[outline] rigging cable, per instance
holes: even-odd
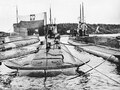
[[[95,70],[101,74],[105,76],[115,82],[119,84],[120,84],[120,82],[117,81],[108,76],[101,72],[96,69],[96,68],[105,62],[110,58],[111,58],[112,55],[109,57],[101,63],[94,67],[93,67],[86,63],[86,65],[90,67],[91,69],[85,72],[86,73],[91,72],[89,71]],[[75,58],[83,62],[84,63],[83,61],[73,55],[69,52],[64,49],[63,50]],[[78,76],[71,78],[72,79],[76,78],[77,77],[81,76],[82,75],[78,75]],[[84,74],[83,73],[83,75],[84,75]],[[70,79],[69,79],[69,80],[70,80]]]

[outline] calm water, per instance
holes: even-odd
[[[11,88],[13,90],[48,90],[120,90],[120,67],[107,61],[106,61],[98,67],[92,70],[90,70],[91,68],[96,66],[102,62],[104,61],[104,59],[100,57],[97,57],[91,54],[89,54],[83,51],[81,52],[77,52],[79,51],[75,50],[73,46],[67,46],[71,53],[77,58],[84,61],[86,58],[91,60],[90,61],[88,64],[87,64],[81,67],[80,70],[87,73],[83,76],[78,77],[74,78],[76,75],[67,76],[62,74],[59,75],[54,77],[48,77],[46,83],[46,87],[48,88],[44,88],[44,82],[43,84],[44,78],[42,77],[36,77],[20,76],[14,77],[6,75],[3,75],[14,70],[9,69],[3,65],[0,68],[1,77],[0,78],[11,78],[11,82],[10,85],[5,86],[5,85],[0,84],[0,87],[3,88],[3,87],[9,90]],[[62,37],[61,40],[63,43],[67,43],[68,37]],[[69,79],[72,78],[73,78],[74,79]],[[90,71],[88,72],[86,71]],[[43,38],[42,39],[43,41]]]

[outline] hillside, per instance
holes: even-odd
[[[99,30],[101,34],[109,34],[116,33],[120,33],[120,24],[116,25],[117,24],[87,24],[88,28],[88,31],[86,31],[90,34],[93,34],[95,31],[97,27],[98,26],[99,26]],[[61,34],[67,34],[67,32],[65,31],[70,30],[72,31],[77,29],[78,24],[76,23],[60,23],[62,24],[58,24],[58,32]]]

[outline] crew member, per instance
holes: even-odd
[[[53,32],[53,28],[51,26],[50,29],[48,31],[48,38],[54,38],[54,36],[55,36]]]
[[[78,27],[78,32],[79,36],[82,36],[82,33],[81,22],[79,22]]]
[[[86,36],[87,26],[85,23],[82,23],[81,27],[83,34],[83,36]]]
[[[60,39],[60,35],[61,34],[57,33],[55,35],[55,40],[54,41],[56,45],[57,46],[55,47],[60,49],[60,44],[59,46]]]

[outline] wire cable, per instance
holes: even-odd
[[[110,58],[111,58],[112,54],[111,56],[106,59],[106,60],[94,67],[91,66],[86,63],[86,65],[90,67],[91,69],[85,72],[86,73],[91,72],[89,71],[95,70],[101,74],[105,76],[115,82],[119,84],[120,84],[120,82],[117,81],[108,76],[101,72],[96,69],[97,67],[104,63]],[[66,50],[62,48],[63,50],[75,58],[83,62],[84,64],[84,62],[70,53],[66,51]],[[74,78],[81,76],[82,75],[77,75],[79,76],[73,77]],[[71,79],[72,79],[72,78],[71,78]]]

